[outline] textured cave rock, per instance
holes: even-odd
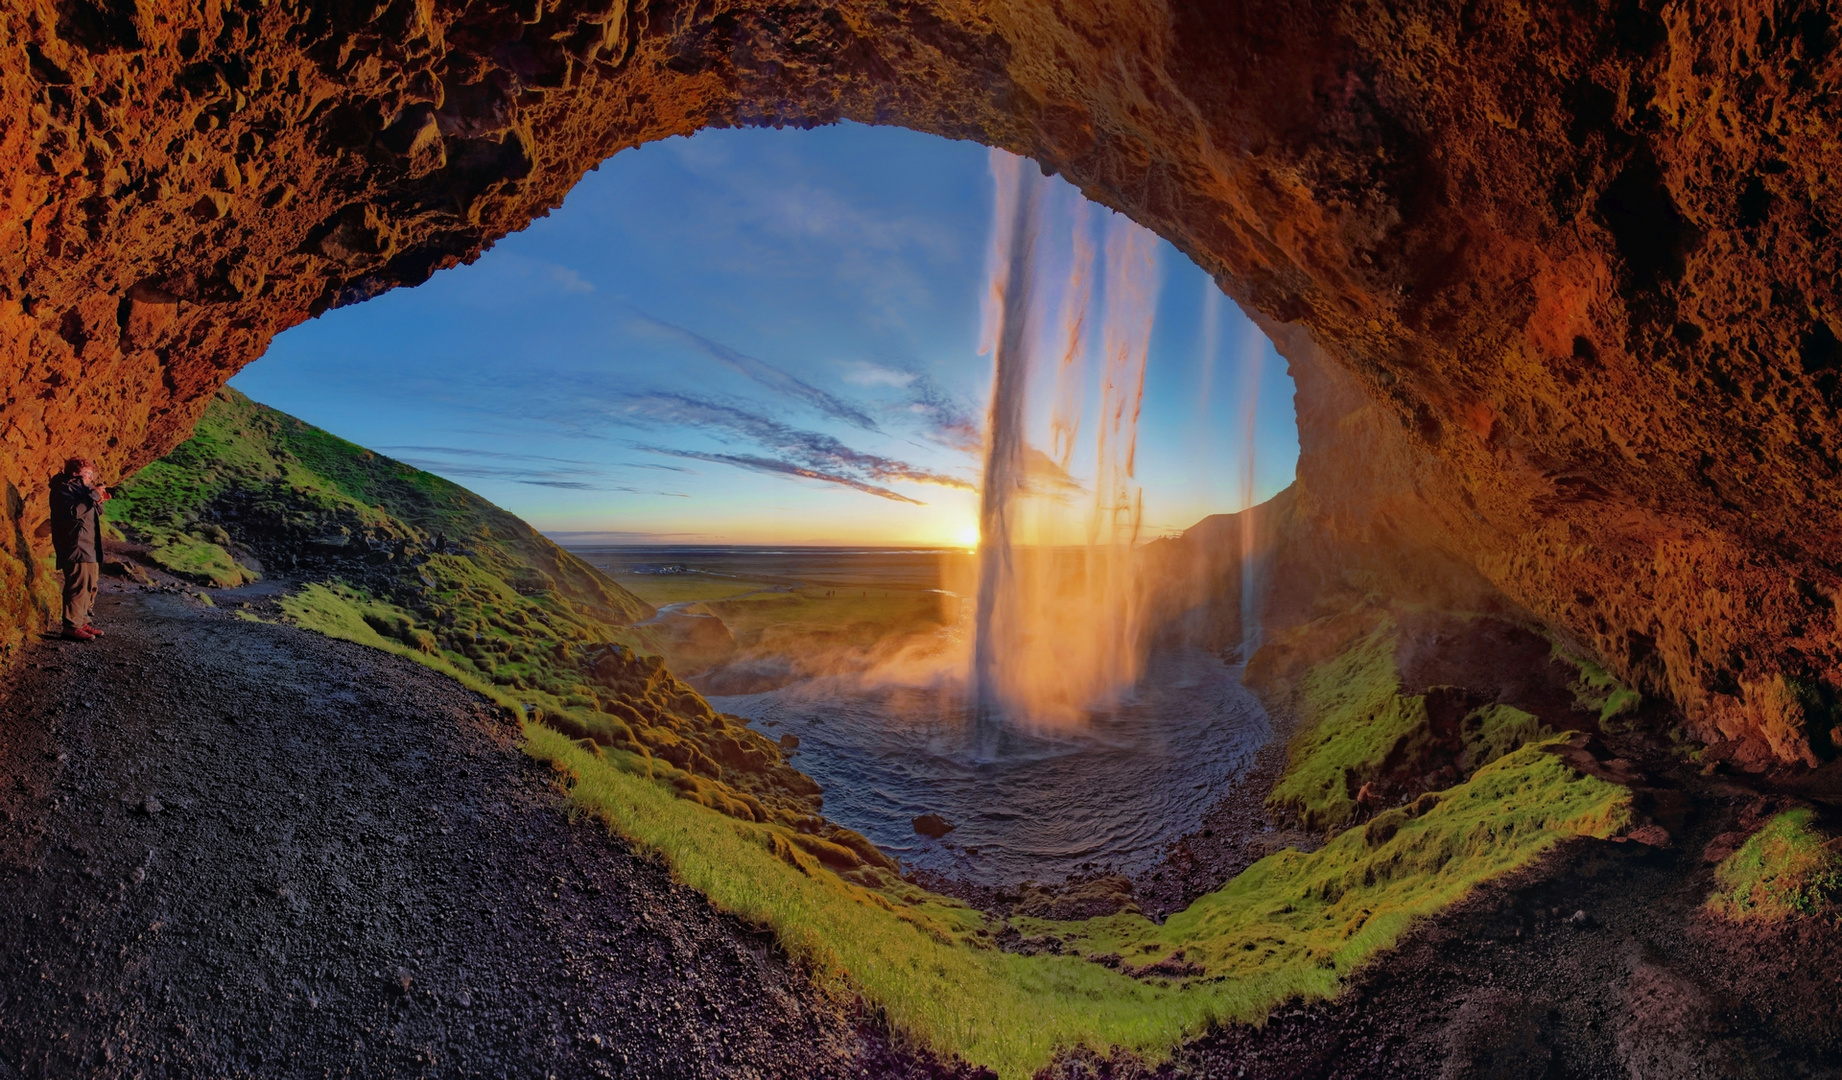
[[[45,480],[66,453],[93,452],[119,475],[180,441],[214,389],[290,324],[454,265],[557,203],[583,171],[625,147],[714,124],[817,124],[847,118],[980,140],[1030,155],[1179,245],[1245,306],[1285,329],[1301,380],[1306,420],[1308,505],[1345,530],[1376,529],[1468,564],[1530,612],[1600,654],[1612,669],[1680,702],[1696,732],[1753,760],[1807,761],[1830,752],[1838,670],[1842,344],[1838,339],[1838,29],[1821,7],[1770,3],[1458,3],[852,0],[837,3],[419,0],[9,0],[0,11],[0,450],[10,527],[0,569],[1,621],[15,640],[40,618]]]

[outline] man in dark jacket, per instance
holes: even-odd
[[[64,574],[63,601],[63,637],[84,642],[102,635],[89,623],[98,585],[99,566],[101,561],[101,506],[110,497],[105,487],[96,481],[94,464],[84,459],[74,458],[66,462],[64,472],[52,480],[50,495],[52,537],[58,567]]]

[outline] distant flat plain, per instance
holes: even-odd
[[[573,547],[571,551],[655,607],[679,606],[689,614],[717,614],[734,635],[737,652],[796,658],[843,648],[870,648],[891,638],[936,633],[957,623],[962,615],[961,599],[971,593],[977,557],[962,549],[830,547],[660,546],[654,547]],[[659,640],[666,659],[690,674],[718,658],[701,655],[692,646]]]

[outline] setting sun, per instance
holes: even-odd
[[[968,549],[975,549],[979,546],[980,538],[980,530],[977,522],[968,522],[955,533],[957,544]]]

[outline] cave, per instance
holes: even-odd
[[[1695,734],[1757,763],[1816,762],[1831,746],[1838,579],[1826,517],[1842,494],[1833,408],[1835,303],[1824,150],[1831,40],[1784,11],[1563,7],[1528,17],[1435,4],[1396,11],[1337,4],[1062,8],[1053,19],[1026,5],[974,11],[932,6],[420,5],[101,7],[82,3],[7,16],[3,326],[11,384],[4,410],[10,539],[3,562],[9,647],[42,619],[45,483],[63,457],[86,449],[123,475],[181,441],[212,392],[287,326],[454,266],[556,204],[579,176],[624,147],[713,125],[896,124],[1025,154],[1173,242],[1272,327],[1306,386],[1304,489],[1322,519],[1451,556],[1632,682],[1679,704]]]
[[[1340,573],[1408,593],[1436,578],[1455,606],[1510,607],[1651,697],[1716,758],[1746,772],[1821,769],[1842,747],[1841,533],[1842,425],[1834,418],[1842,356],[1830,132],[1838,125],[1836,35],[1827,13],[1792,2],[1754,6],[1278,3],[1060,4],[632,4],[595,0],[215,3],[189,8],[68,0],[9,11],[0,142],[0,352],[11,380],[0,412],[8,535],[0,561],[0,663],[10,663],[56,611],[45,494],[64,458],[92,454],[108,475],[128,475],[184,441],[216,392],[285,328],[458,266],[556,206],[585,172],[626,148],[712,126],[812,127],[849,119],[979,142],[1028,158],[1176,245],[1263,326],[1298,384],[1300,455],[1294,513]]]

